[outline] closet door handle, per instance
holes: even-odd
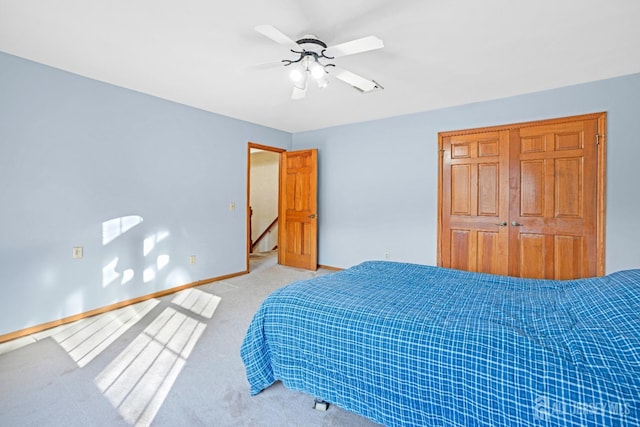
[[[524,225],[515,221],[512,221],[511,225],[514,226],[522,226]]]
[[[503,221],[499,223],[494,224],[501,227],[506,227],[508,225],[506,221]]]

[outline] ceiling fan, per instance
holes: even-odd
[[[266,37],[287,48],[298,56],[293,59],[283,59],[279,63],[291,68],[290,77],[294,84],[292,99],[297,100],[305,97],[309,78],[315,80],[321,89],[328,85],[327,75],[331,75],[362,92],[367,92],[384,88],[374,80],[370,80],[337,66],[333,63],[328,62],[340,57],[382,48],[384,45],[382,40],[375,36],[369,36],[328,47],[326,43],[313,34],[306,35],[295,41],[271,25],[257,25],[255,30]]]

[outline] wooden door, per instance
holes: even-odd
[[[519,130],[519,139],[512,144],[510,164],[513,178],[512,199],[509,218],[510,225],[509,271],[512,276],[557,279],[566,279],[595,276],[597,272],[596,253],[597,225],[597,119],[589,119],[538,126],[524,127]]]
[[[457,269],[506,275],[508,271],[507,257],[508,253],[508,229],[506,220],[509,214],[509,170],[508,166],[509,138],[509,131],[499,131],[449,136],[443,139],[441,148],[442,162],[442,212],[447,213],[442,215],[441,252],[443,266]]]
[[[545,121],[439,134],[441,153],[440,169],[438,265],[465,270],[534,278],[564,279],[604,275],[604,206],[605,140],[606,114],[595,114]]]
[[[312,270],[317,270],[317,149],[282,153],[281,158],[280,171],[279,236],[278,262],[284,265]]]

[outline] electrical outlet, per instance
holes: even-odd
[[[328,402],[319,399],[315,399],[313,408],[318,411],[325,412],[328,410],[329,404]]]
[[[195,265],[196,263],[196,257],[195,255],[191,255],[189,258],[189,264],[191,265]]]
[[[79,259],[83,258],[83,247],[74,247],[72,253],[72,258],[75,259]]]
[[[386,252],[384,255],[384,259],[386,260],[390,260],[391,257],[389,252]]]

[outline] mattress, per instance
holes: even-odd
[[[525,279],[468,272],[414,264],[380,261],[369,261],[345,270],[288,285],[270,294],[253,317],[240,350],[252,394],[257,394],[277,381],[388,426],[427,425],[519,425],[640,425],[640,270],[621,271],[603,277],[563,281]]]

